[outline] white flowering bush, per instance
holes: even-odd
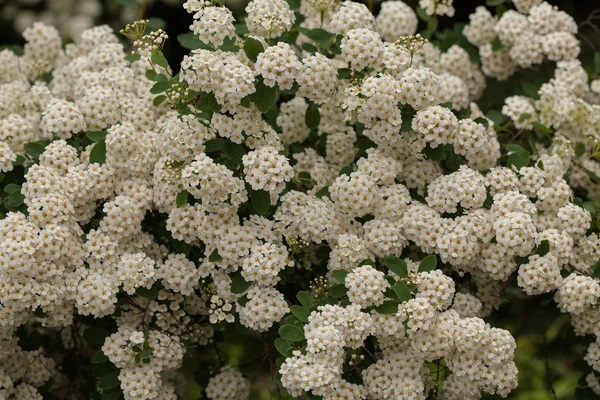
[[[106,25],[87,29],[76,40],[64,43],[58,29],[38,21],[24,31],[23,51],[0,50],[0,177],[3,189],[0,219],[0,399],[90,399],[161,400],[186,398],[191,383],[209,400],[248,399],[263,387],[280,398],[401,400],[507,398],[518,386],[517,342],[511,331],[530,322],[516,314],[510,330],[494,325],[498,314],[520,308],[529,296],[543,299],[555,319],[568,315],[570,333],[582,337],[579,374],[583,373],[575,399],[600,397],[600,53],[592,64],[581,63],[577,24],[569,14],[541,0],[489,1],[472,11],[469,24],[438,30],[438,21],[456,13],[451,0],[421,0],[416,10],[401,1],[384,1],[376,15],[363,3],[331,0],[253,0],[247,5],[245,18],[238,24],[230,10],[214,1],[187,0],[183,6],[191,15],[190,31],[176,38],[189,52],[178,65],[169,64],[162,51],[168,32],[148,29],[148,20],[137,20],[121,30],[124,41]]]

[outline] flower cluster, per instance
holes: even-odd
[[[108,26],[92,27],[63,47],[59,30],[38,21],[25,31],[23,53],[0,50],[0,180],[5,179],[0,208],[0,398],[39,398],[45,390],[60,399],[73,391],[128,400],[182,399],[191,368],[209,399],[248,399],[253,385],[246,377],[245,363],[262,359],[291,396],[315,395],[327,399],[479,399],[483,392],[507,397],[517,387],[516,342],[509,332],[483,320],[498,310],[509,286],[527,295],[544,295],[571,318],[575,334],[596,336],[584,358],[592,371],[600,372],[600,267],[599,208],[595,202],[600,194],[600,98],[597,80],[577,58],[581,50],[573,18],[544,1],[513,1],[516,8],[495,16],[484,6],[476,8],[465,28],[433,36],[438,16],[454,16],[452,0],[421,0],[419,15],[402,1],[384,1],[377,16],[358,2],[253,0],[246,7],[245,29],[235,25],[232,12],[213,1],[189,0],[183,5],[193,21],[180,43],[191,50],[173,70],[161,50],[167,37],[161,29],[146,33],[148,21],[137,21],[123,30],[132,48],[126,48]],[[546,80],[532,90],[511,90],[509,77],[543,62],[552,66]],[[481,101],[491,80],[507,81],[507,97]],[[75,359],[91,361],[91,370],[77,375],[58,365]],[[587,376],[588,389],[600,394],[599,378],[592,372]],[[416,35],[421,18],[430,22],[427,29]],[[436,36],[453,38],[452,43],[435,44]],[[232,334],[244,337],[232,347]],[[275,351],[284,356],[275,365]],[[266,346],[256,346],[259,334]]]

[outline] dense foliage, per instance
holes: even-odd
[[[141,18],[116,33],[106,25],[86,29],[66,42],[57,28],[38,21],[23,31],[25,45],[0,50],[0,332],[0,399],[184,399],[194,393],[213,400],[242,400],[268,393],[275,398],[348,399],[470,399],[508,397],[517,390],[520,364],[515,337],[531,329],[542,331],[543,367],[549,398],[595,398],[600,394],[600,55],[581,54],[583,40],[593,49],[595,38],[581,35],[576,20],[567,13],[541,0],[490,0],[471,11],[468,24],[451,22],[456,11],[451,0],[421,0],[416,10],[399,0],[378,4],[331,0],[252,0],[238,22],[231,11],[215,1],[187,0],[183,6],[194,21],[175,41],[188,51],[178,66],[170,65],[162,50],[170,40],[166,31]],[[581,378],[575,393],[554,387],[546,340],[555,340]]]

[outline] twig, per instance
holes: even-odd
[[[548,356],[548,352],[546,351],[547,343],[546,335],[544,332],[543,336],[544,358],[545,375],[548,388],[552,396],[553,400],[557,400],[557,396],[553,386],[552,383],[549,372],[550,372]]]
[[[137,20],[141,20],[144,19],[144,18],[147,8],[149,1],[150,0],[142,0],[139,11]]]
[[[282,395],[278,380],[276,378],[276,371],[269,353],[269,349],[264,334],[262,334],[261,337],[265,347],[265,359],[268,359],[269,364],[271,373],[271,380],[269,384],[269,394],[271,398],[271,386],[273,382],[274,380],[277,391],[278,398],[281,400],[283,398]]]

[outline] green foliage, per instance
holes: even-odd
[[[425,257],[421,260],[421,261],[418,268],[419,272],[429,272],[435,269],[436,269],[437,263],[437,257],[434,255],[429,255]]]
[[[259,54],[263,52],[265,49],[262,43],[258,40],[251,37],[247,37],[244,42],[243,50],[247,56],[252,62],[256,62]]]
[[[385,266],[397,275],[402,278],[408,277],[408,271],[406,263],[401,259],[395,256],[390,256],[385,257]]]
[[[277,101],[278,90],[276,86],[271,87],[264,84],[263,80],[260,78],[255,82],[256,92],[252,96],[252,100],[259,110],[264,113],[268,112],[271,107],[275,105],[276,99]]]
[[[279,328],[278,332],[281,337],[285,340],[289,342],[297,342],[305,340],[304,334],[301,328],[294,325],[288,324],[284,324]]]
[[[96,143],[92,148],[92,149],[90,153],[90,163],[104,164],[106,160],[106,143],[105,139],[103,139],[96,142]]]
[[[251,203],[254,209],[258,214],[263,215],[267,214],[270,206],[270,195],[268,191],[262,190],[251,190],[249,191]]]
[[[233,276],[231,280],[231,292],[235,294],[240,294],[245,292],[250,288],[251,284],[251,282],[246,281],[242,275],[241,272],[236,272]]]
[[[222,261],[222,257],[219,254],[217,249],[216,249],[212,251],[208,258],[209,262],[217,262]]]
[[[187,203],[188,205],[188,200],[189,192],[185,191],[181,191],[183,192],[178,193],[176,197],[176,203],[177,207],[184,207]]]
[[[315,104],[311,102],[307,108],[305,116],[305,122],[308,127],[312,129],[314,128],[318,128],[320,121],[321,118],[319,110],[318,105]]]
[[[381,314],[387,315],[396,314],[398,311],[398,307],[399,303],[397,301],[391,300],[385,300],[383,304],[374,309],[376,310],[375,311]]]
[[[146,364],[150,363],[154,350],[149,344],[150,343],[146,340],[141,344],[136,344],[131,346],[131,348],[135,354],[135,359],[136,363],[142,362]]]

